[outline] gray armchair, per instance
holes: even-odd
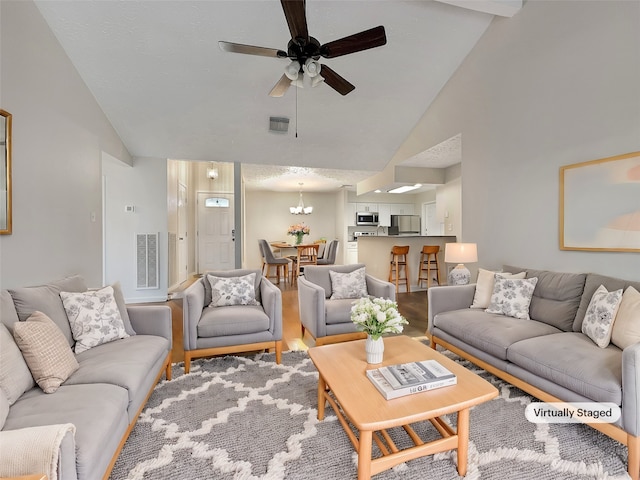
[[[362,264],[351,264],[347,265],[306,266],[304,274],[298,281],[298,289],[299,311],[302,328],[302,337],[306,330],[315,339],[316,345],[320,345],[365,338],[366,334],[358,330],[350,317],[350,310],[355,299],[330,299],[332,294],[330,270],[342,273],[349,273],[366,265]],[[395,286],[391,283],[377,279],[366,273],[367,292],[369,296],[388,298],[396,301]]]
[[[219,277],[237,277],[256,272],[256,277],[254,286],[256,299],[260,305],[209,306],[212,300],[211,286],[205,275],[185,290],[183,300],[183,324],[185,373],[189,373],[191,359],[215,355],[237,353],[265,349],[275,349],[277,363],[281,362],[282,344],[282,298],[280,289],[263,276],[260,270],[237,269],[225,271],[212,271],[206,273]]]

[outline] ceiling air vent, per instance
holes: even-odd
[[[284,134],[288,132],[289,118],[283,117],[270,117],[270,122],[269,131],[275,133]]]

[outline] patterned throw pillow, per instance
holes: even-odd
[[[582,332],[592,340],[601,348],[605,348],[609,345],[612,333],[613,325],[622,298],[623,290],[621,289],[612,292],[608,292],[604,286],[600,285],[593,295],[586,312],[582,325]]]
[[[613,325],[612,332],[611,342],[623,350],[628,346],[640,342],[640,292],[630,285],[623,293],[621,302]]]
[[[238,305],[261,305],[256,299],[255,290],[255,273],[251,273],[243,276],[235,277],[219,277],[207,274],[207,279],[211,285],[212,293],[212,300],[209,306],[216,307]]]
[[[538,278],[534,277],[527,279],[522,279],[504,278],[496,276],[492,295],[489,307],[485,311],[489,313],[500,314],[526,320],[530,319],[529,314],[529,308],[531,300]]]
[[[491,296],[493,292],[495,276],[499,276],[505,278],[524,279],[526,276],[526,272],[522,272],[515,274],[504,272],[495,272],[479,268],[473,302],[470,308],[488,308],[491,300]]]
[[[348,273],[336,272],[332,270],[329,271],[331,283],[332,294],[330,299],[357,299],[369,296],[368,295],[366,283],[365,267],[363,267]]]
[[[110,285],[101,289],[79,293],[73,292],[61,292],[60,295],[70,324],[73,337],[76,342],[74,349],[75,353],[78,354],[93,347],[119,339],[129,337],[125,329],[114,294],[114,290]]]
[[[64,335],[58,326],[47,316],[43,312],[35,311],[25,322],[17,322],[14,326],[13,335],[36,382],[45,393],[54,393],[63,382],[74,372],[78,369],[79,365]]]

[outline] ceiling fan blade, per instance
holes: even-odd
[[[325,44],[321,46],[320,51],[321,55],[326,58],[333,58],[381,46],[386,44],[386,36],[384,26],[379,26],[368,30],[345,37]]]
[[[346,95],[355,89],[355,86],[350,83],[345,79],[339,75],[333,70],[326,65],[322,65],[320,70],[320,74],[324,79],[325,83],[342,95]]]
[[[270,92],[268,96],[275,97],[282,97],[287,91],[291,84],[291,80],[284,74],[282,76]]]
[[[223,41],[219,41],[219,46],[223,51],[233,53],[238,53],[271,57],[282,58],[287,58],[287,53],[281,50],[270,48],[227,42]]]
[[[282,7],[285,15],[291,36],[294,41],[299,38],[303,38],[305,45],[309,40],[309,35],[307,25],[305,9],[305,0],[281,0]]]

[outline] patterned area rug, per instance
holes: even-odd
[[[274,364],[274,354],[261,354],[251,357],[226,357],[192,362],[190,375],[184,375],[182,364],[173,365],[173,381],[161,383],[157,386],[113,469],[111,479],[215,479],[226,480],[279,479],[312,480],[356,479],[357,475],[357,457],[346,435],[331,409],[327,408],[325,420],[318,423],[316,407],[317,370],[305,352],[287,352],[281,365]],[[458,358],[462,363],[494,384],[500,392],[500,397],[474,408],[471,413],[468,479],[552,479],[626,479],[627,448],[588,427],[577,424],[532,424],[525,419],[524,410],[532,397]],[[375,476],[376,480],[458,479],[455,451],[410,461]],[[430,422],[413,426],[425,440],[438,438]],[[409,441],[402,429],[392,434],[400,446]],[[455,426],[455,414],[447,419]]]

